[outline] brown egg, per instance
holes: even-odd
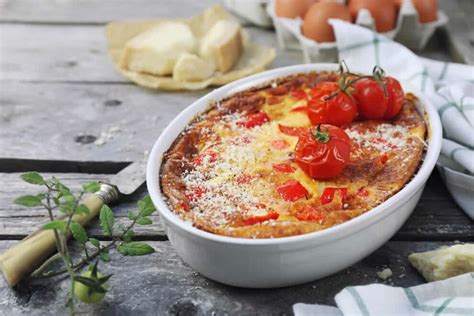
[[[294,18],[299,17],[303,18],[308,9],[316,0],[275,0],[275,7],[276,15],[280,17]]]
[[[402,4],[403,4],[404,0],[393,0],[393,2],[395,5],[397,12],[399,11]]]
[[[331,1],[322,1],[312,5],[309,9],[304,18],[302,29],[303,34],[307,37],[319,42],[335,42],[335,36],[332,26],[328,22],[328,18],[338,18],[345,21],[351,21],[351,17],[347,7],[339,3]]]
[[[420,23],[427,23],[437,21],[438,17],[437,15],[438,9],[438,4],[437,0],[412,0],[415,8],[418,13]]]
[[[396,9],[393,0],[350,0],[349,5],[349,9],[354,22],[360,9],[364,8],[370,11],[371,14],[374,19],[377,32],[387,32],[392,30],[395,28],[396,18]]]

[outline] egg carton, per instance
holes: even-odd
[[[337,48],[335,43],[319,43],[304,36],[301,31],[302,19],[298,17],[294,19],[280,17],[276,16],[275,11],[274,1],[270,0],[225,0],[225,4],[231,11],[253,23],[260,26],[268,26],[272,21],[275,28],[278,42],[280,47],[284,49],[297,50],[302,50],[305,62],[334,62],[338,60],[338,55]],[[413,50],[422,50],[426,45],[436,29],[437,28],[447,23],[448,19],[444,12],[438,10],[438,21],[427,23],[420,23],[418,20],[418,14],[413,5],[412,0],[404,0],[399,12],[395,29],[381,34],[402,44]],[[375,30],[374,20],[368,10],[364,9],[359,11],[355,24],[360,25]],[[339,1],[344,4],[343,0]]]
[[[305,62],[333,62],[338,61],[338,56],[337,47],[335,42],[327,42],[319,43],[304,36],[301,31],[302,19],[298,17],[293,19],[280,17],[276,16],[275,11],[274,2],[270,1],[267,7],[267,12],[272,19],[276,30],[278,43],[281,48],[302,50]],[[430,23],[420,23],[418,19],[418,14],[413,5],[412,0],[405,0],[400,9],[397,19],[396,27],[392,30],[381,34],[402,44],[414,50],[420,50],[424,48],[436,29],[437,28],[447,23],[448,19],[444,12],[438,10],[438,20]],[[361,9],[358,14],[355,24],[375,30],[375,25],[374,20],[369,10]]]
[[[246,22],[249,22],[258,26],[265,27],[271,27],[273,23],[272,19],[267,12],[267,7],[270,1],[268,0],[224,0],[225,6],[231,11]]]

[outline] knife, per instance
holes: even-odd
[[[25,238],[0,255],[0,267],[8,284],[12,287],[37,268],[43,264],[45,260],[55,252],[56,248],[56,243],[54,231],[40,229]],[[89,214],[74,215],[72,220],[78,222],[82,225],[85,225],[98,215],[103,205],[119,200],[121,195],[129,195],[136,191],[145,181],[146,178],[145,171],[146,160],[133,162],[112,177],[106,182],[101,182],[99,191],[84,198],[81,203],[88,207]]]

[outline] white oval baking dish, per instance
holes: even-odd
[[[169,209],[160,188],[159,174],[163,155],[192,119],[207,108],[211,101],[219,100],[238,92],[288,75],[318,71],[337,71],[338,64],[305,64],[275,69],[242,79],[217,89],[196,101],[176,117],[161,134],[150,154],[147,167],[147,185],[149,193],[163,220],[169,240],[176,251],[183,260],[204,276],[229,285],[253,288],[267,288],[287,286],[307,282],[330,275],[360,260],[375,250],[391,238],[407,219],[415,207],[422,193],[425,184],[439,156],[442,134],[441,124],[436,109],[426,98],[402,83],[406,92],[413,92],[420,100],[423,108],[418,110],[426,117],[428,129],[428,147],[422,165],[414,177],[401,191],[370,211],[344,223],[325,230],[297,236],[271,239],[250,239],[221,236],[194,228],[191,223],[183,221]]]

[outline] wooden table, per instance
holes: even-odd
[[[191,102],[209,91],[189,92],[160,92],[143,89],[128,82],[114,71],[105,51],[104,24],[112,20],[162,17],[188,17],[206,8],[216,1],[188,1],[182,0],[164,1],[128,0],[106,1],[0,0],[0,217],[0,252],[34,230],[45,218],[44,210],[22,208],[12,204],[12,199],[35,189],[19,181],[20,172],[35,170],[54,175],[74,187],[90,179],[104,180],[131,162],[145,155],[168,122]],[[347,269],[324,279],[293,287],[269,290],[240,289],[222,285],[202,277],[181,261],[167,240],[158,215],[154,218],[156,225],[140,227],[135,238],[150,241],[157,252],[145,257],[123,257],[113,253],[112,263],[104,267],[107,273],[114,273],[111,283],[111,290],[103,302],[94,306],[81,306],[82,310],[94,314],[183,314],[289,314],[295,302],[334,304],[333,296],[345,286],[381,282],[397,286],[409,286],[424,283],[422,279],[408,263],[407,255],[412,252],[429,250],[445,244],[474,240],[474,225],[455,204],[435,170],[430,178],[420,202],[410,219],[391,240],[367,258]],[[451,19],[449,26],[439,31],[421,55],[441,60],[474,63],[473,2],[469,0],[443,0],[441,6]],[[39,281],[21,284],[12,291],[0,277],[0,314],[17,315],[65,314],[64,304],[67,284],[65,280]],[[133,208],[137,200],[147,192],[143,185],[136,193],[113,207],[120,221],[125,220],[127,209]],[[272,67],[302,63],[302,57],[298,52],[278,51],[278,56]],[[256,41],[277,47],[273,31],[247,27]],[[376,272],[388,266],[395,275],[387,281],[378,280]],[[104,238],[96,221],[89,226],[90,233],[100,239]],[[106,142],[101,146],[93,142],[101,138]]]

